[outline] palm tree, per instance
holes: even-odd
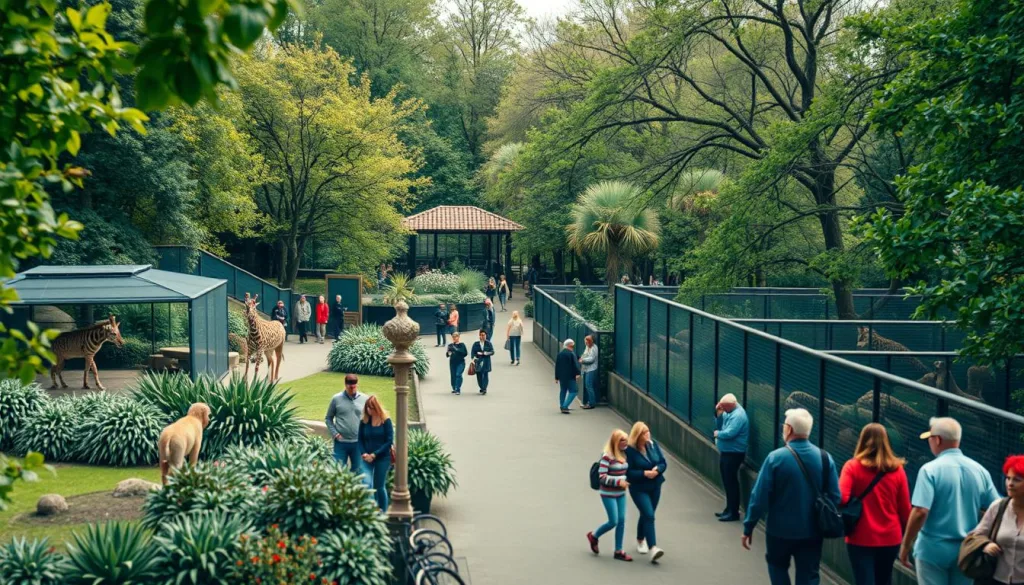
[[[678,211],[690,212],[703,216],[710,210],[710,204],[722,189],[726,179],[724,174],[714,169],[692,169],[681,174],[676,188],[668,203],[669,207]]]
[[[658,246],[660,235],[660,223],[654,210],[640,208],[639,196],[641,192],[635,185],[619,181],[605,181],[591,186],[581,195],[571,210],[572,223],[566,227],[569,246],[579,253],[603,253],[606,257],[606,278],[611,292],[619,275],[620,268],[625,268],[627,273],[631,270],[633,258],[653,251]]]

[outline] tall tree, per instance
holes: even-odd
[[[392,93],[376,100],[372,96],[368,77],[356,78],[352,67],[330,48],[278,47],[267,43],[258,58],[243,58],[238,66],[244,117],[239,126],[250,136],[265,164],[257,197],[259,208],[270,218],[277,253],[276,264],[279,284],[289,289],[295,282],[301,255],[310,240],[379,232],[385,224],[396,230],[400,220],[399,207],[405,205],[410,189],[427,183],[410,177],[419,167],[419,153],[409,150],[397,135],[422,106],[415,99],[397,103]]]

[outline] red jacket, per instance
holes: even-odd
[[[900,469],[887,473],[865,498],[862,504],[862,515],[853,533],[845,537],[846,542],[857,546],[872,547],[895,546],[901,544],[904,529],[910,516],[911,504],[907,475],[902,466]],[[876,469],[865,466],[855,459],[849,459],[843,467],[839,481],[842,503],[846,503],[855,495],[859,496],[867,487],[876,475]]]
[[[329,308],[327,303],[318,303],[316,307],[316,322],[319,324],[327,324],[329,319]]]

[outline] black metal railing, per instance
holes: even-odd
[[[806,291],[778,293],[770,291],[778,289],[765,289],[765,292],[718,293],[702,295],[695,303],[700,310],[730,318],[783,319],[838,319],[834,298],[828,295],[810,293]],[[869,320],[908,320],[922,301],[918,296],[871,294],[853,294],[854,309],[861,318]]]
[[[919,467],[933,456],[917,435],[928,428],[931,416],[954,416],[964,427],[963,449],[998,477],[1005,455],[1024,452],[1024,417],[828,354],[700,310],[660,298],[637,288],[615,287],[615,346],[629,350],[615,352],[615,372],[698,432],[711,440],[715,426],[714,407],[721,395],[732,393],[739,397],[750,418],[751,432],[748,456],[752,464],[760,465],[766,454],[781,445],[781,421],[787,408],[802,407],[814,413],[816,421],[811,439],[832,453],[840,465],[851,455],[862,425],[879,421],[887,427],[895,449],[908,460],[907,470],[912,482]]]
[[[899,351],[893,343],[900,345],[907,351],[918,351],[935,352],[954,351],[961,348],[965,335],[951,323],[944,321],[797,319],[741,319],[732,321],[795,342],[807,347],[825,351],[851,351],[855,350],[872,351]]]

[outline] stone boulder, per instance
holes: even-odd
[[[37,514],[41,516],[53,516],[64,512],[68,510],[68,505],[64,497],[58,494],[45,494],[40,497],[37,503]]]
[[[113,497],[129,497],[144,496],[154,490],[159,490],[161,486],[159,484],[136,478],[129,478],[118,483],[113,493]]]

